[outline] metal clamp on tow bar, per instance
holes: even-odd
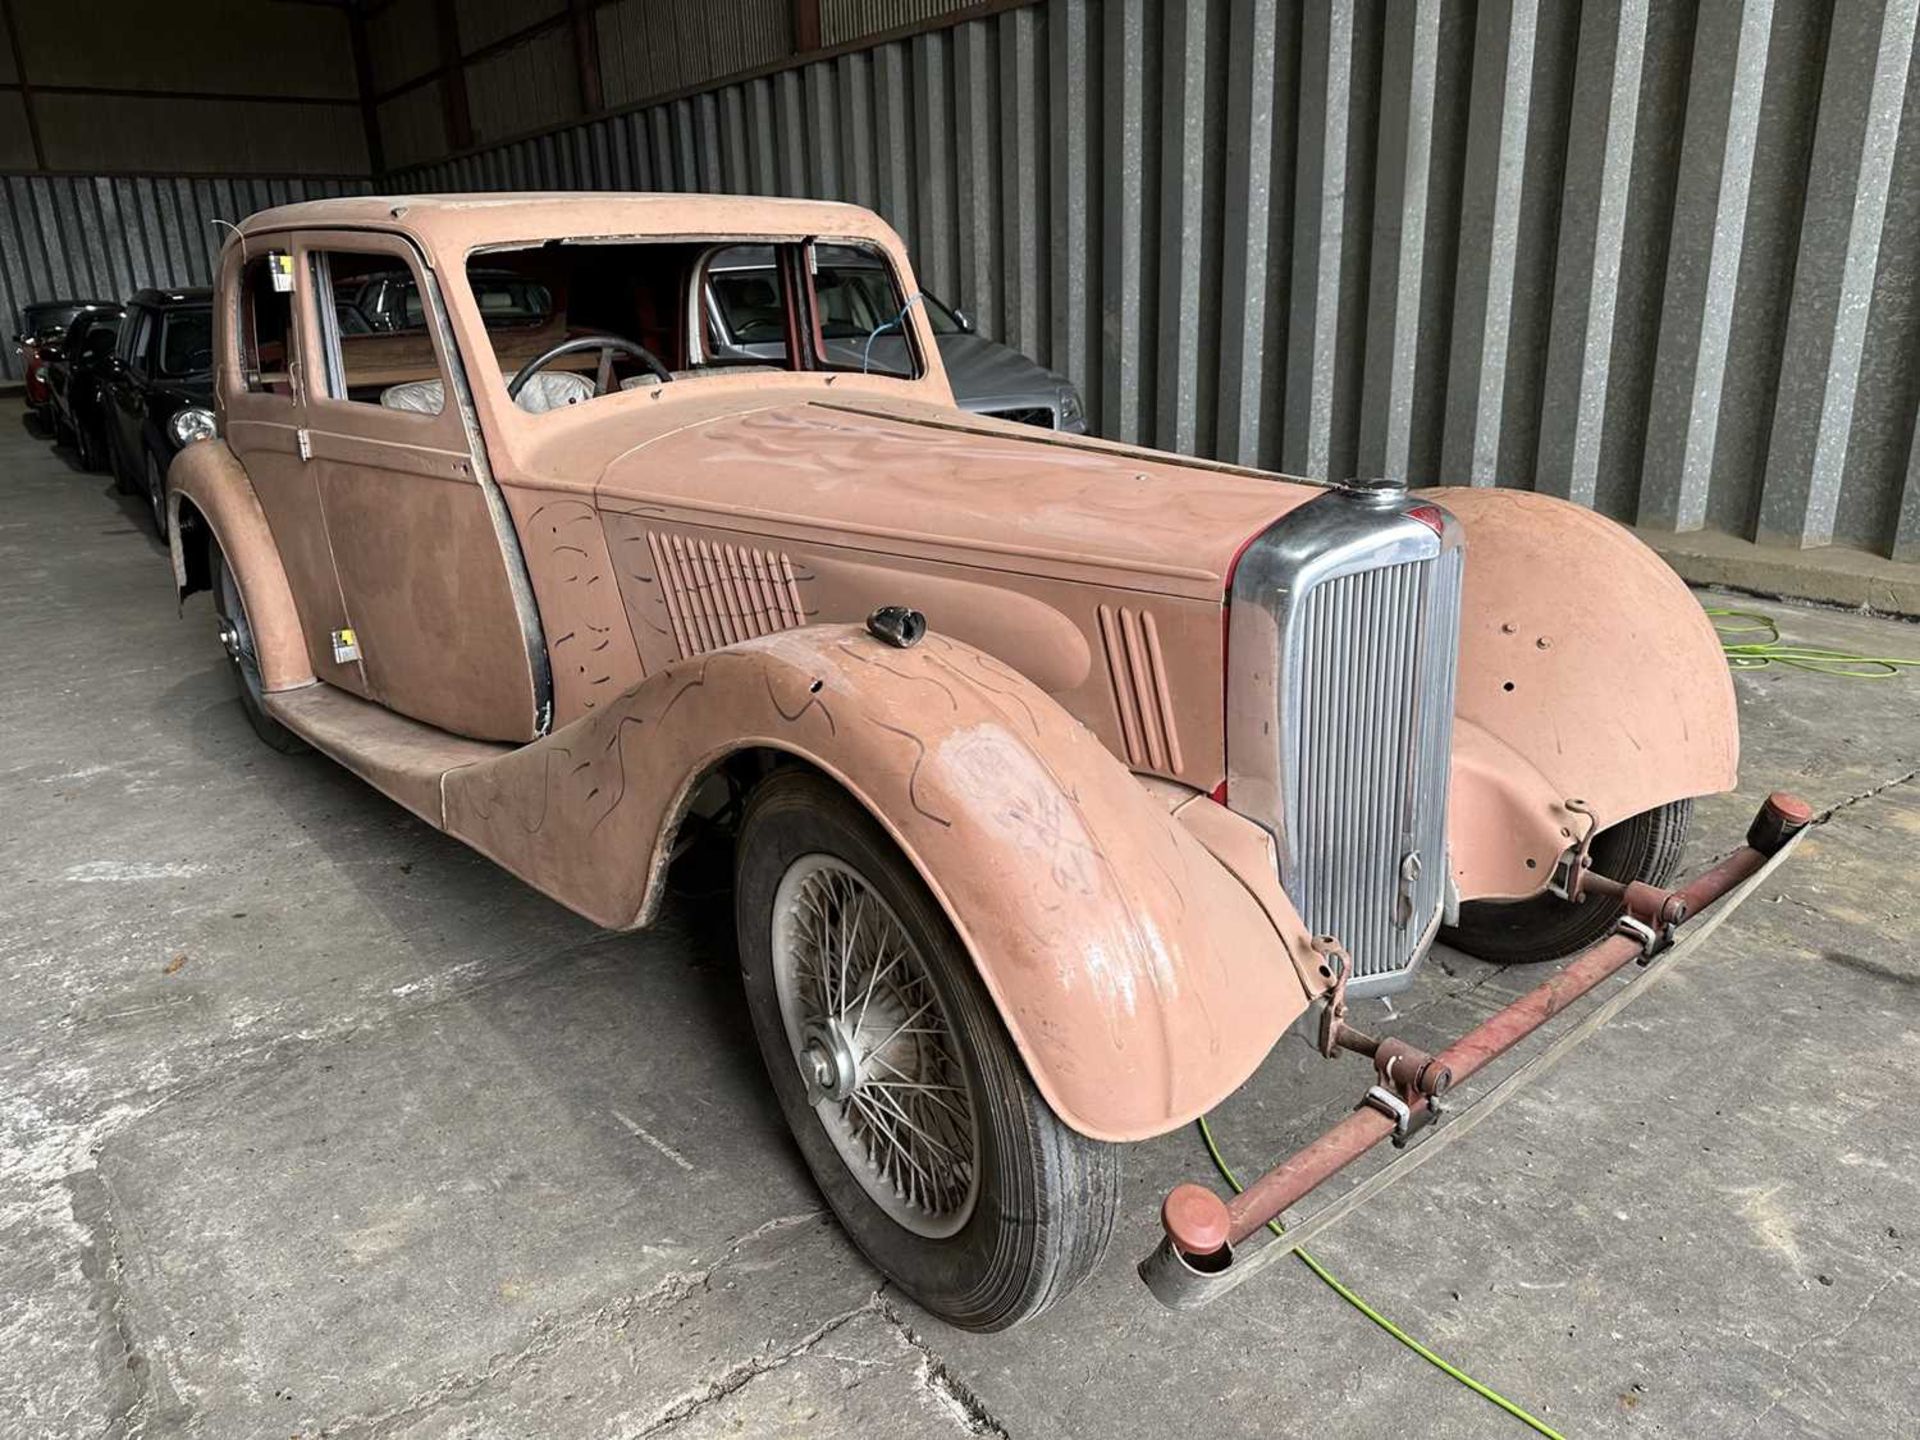
[[[1395,1125],[1390,1140],[1395,1148],[1403,1148],[1411,1137],[1434,1123],[1442,1112],[1437,1099],[1429,1098],[1418,1110],[1405,1099],[1382,1086],[1374,1086],[1367,1091],[1356,1109],[1371,1108],[1391,1119]]]
[[[1644,965],[1671,943],[1671,926],[1664,932],[1655,930],[1652,926],[1630,915],[1621,915],[1616,923],[1615,932],[1638,940],[1642,951],[1637,963]]]

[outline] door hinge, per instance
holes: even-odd
[[[311,460],[313,453],[311,435],[309,429],[301,428],[296,431],[299,458],[303,461]]]

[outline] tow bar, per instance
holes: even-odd
[[[1551,978],[1433,1057],[1394,1039],[1375,1039],[1346,1024],[1344,953],[1331,941],[1322,947],[1336,980],[1321,1017],[1321,1051],[1355,1050],[1372,1058],[1377,1078],[1353,1112],[1228,1200],[1192,1181],[1175,1186],[1162,1203],[1163,1240],[1137,1269],[1158,1300],[1174,1309],[1198,1309],[1295,1250],[1468,1132],[1510,1094],[1542,1073],[1639,995],[1658,974],[1699,943],[1793,850],[1813,817],[1810,806],[1796,797],[1776,792],[1760,807],[1742,847],[1672,891],[1637,883],[1625,886],[1575,870],[1568,889],[1620,899],[1626,907],[1614,934],[1581,952]],[[1326,1206],[1248,1254],[1236,1249],[1383,1139],[1402,1147],[1442,1115],[1442,1096],[1633,961],[1647,967],[1643,974],[1444,1126]],[[1682,924],[1736,890],[1736,894],[1676,945],[1675,932]]]

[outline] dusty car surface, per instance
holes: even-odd
[[[779,1102],[824,1193],[858,1245],[918,1301],[958,1325],[1003,1327],[1040,1310],[1090,1272],[1108,1239],[1119,1193],[1119,1147],[1199,1117],[1242,1083],[1316,997],[1405,987],[1437,934],[1510,961],[1554,958],[1609,930],[1620,907],[1563,900],[1554,876],[1582,852],[1617,880],[1663,880],[1694,797],[1732,786],[1738,751],[1733,695],[1712,629],[1678,578],[1626,531],[1585,509],[1517,490],[1326,486],[982,418],[956,408],[902,242],[876,215],[852,206],[717,196],[493,195],[321,201],[255,214],[223,250],[215,293],[215,438],[187,446],[170,470],[175,575],[183,592],[209,588],[252,724],[275,747],[313,746],[559,902],[612,929],[648,924],[692,815],[732,835],[743,990]],[[886,363],[851,363],[821,336],[814,248],[849,248],[884,272],[905,341]],[[747,360],[716,352],[704,295],[713,259],[747,242],[770,251],[778,341]],[[412,327],[345,333],[340,299],[402,270],[420,302]],[[484,313],[504,273],[545,292],[542,349]],[[1647,653],[1664,657],[1662,693],[1622,707],[1622,680]]]

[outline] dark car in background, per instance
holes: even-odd
[[[1087,430],[1081,398],[1073,383],[1020,352],[978,334],[970,318],[923,289],[907,303],[924,305],[956,403],[968,412],[1076,433]],[[834,362],[880,373],[910,373],[900,315],[895,311],[889,277],[865,252],[849,246],[816,245],[815,291],[820,309],[821,336]],[[716,249],[706,257],[707,343],[714,353],[692,357],[694,363],[748,361],[778,355],[784,317],[778,313],[778,290],[769,246],[737,245]]]
[[[396,270],[356,278],[333,286],[342,334],[400,333],[420,330],[426,325],[424,305],[410,271]],[[546,286],[509,271],[476,267],[469,270],[468,281],[483,320],[490,329],[513,325],[540,325],[554,316],[553,296]]]
[[[205,288],[141,291],[128,300],[105,405],[107,454],[121,492],[145,494],[157,533],[165,539],[167,527],[165,476],[175,454],[186,445],[216,434],[212,403],[213,319],[211,291]]]
[[[18,314],[18,326],[14,338],[16,351],[20,356],[29,410],[45,430],[51,425],[50,398],[43,373],[44,349],[66,331],[76,316],[85,310],[111,306],[116,302],[95,300],[54,299],[27,303]]]
[[[117,305],[83,309],[56,342],[42,352],[42,379],[48,391],[51,425],[55,441],[74,445],[83,469],[94,472],[105,467],[106,399],[116,364],[123,309]]]

